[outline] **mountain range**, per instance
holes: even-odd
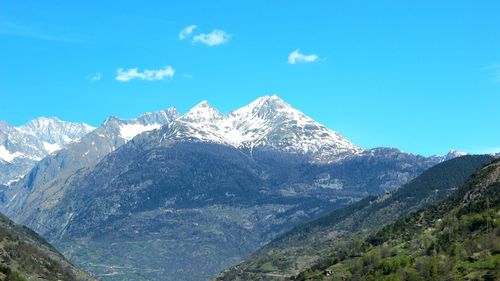
[[[248,105],[234,111],[225,116],[205,101],[197,105],[179,119],[175,127],[167,133],[166,137],[173,139],[193,139],[229,145],[238,148],[247,150],[251,153],[254,149],[264,148],[277,151],[307,155],[315,162],[334,162],[346,156],[360,153],[362,150],[335,132],[316,122],[299,111],[295,109],[275,95],[260,97]]]
[[[44,157],[60,149],[66,145],[77,140],[91,131],[95,128],[84,123],[75,123],[62,121],[55,117],[49,118],[42,117],[33,120],[21,126],[15,127],[0,121],[0,184],[9,185],[23,176],[33,167],[35,163]]]
[[[104,280],[205,280],[227,267],[237,263],[268,242],[299,224],[366,197],[390,193],[438,163],[462,154],[454,151],[444,156],[425,157],[402,152],[393,148],[361,149],[337,133],[319,124],[274,95],[259,98],[250,104],[225,115],[204,101],[181,116],[174,108],[163,111],[144,114],[131,121],[110,117],[100,126],[70,142],[38,161],[26,175],[4,189],[0,210],[15,221],[26,225],[42,235],[74,263]]]

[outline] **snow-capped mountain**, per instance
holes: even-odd
[[[55,117],[48,118],[44,117],[40,117],[31,121],[24,125],[17,127],[18,130],[24,133],[32,135],[43,142],[44,147],[49,153],[58,149],[68,143],[76,140],[95,129],[96,128],[84,123],[75,123],[62,121]]]
[[[469,154],[466,152],[460,151],[453,149],[452,149],[445,155],[443,161],[451,160],[451,159],[467,155]]]
[[[429,157],[439,162],[443,162],[455,158],[467,155],[470,153],[460,151],[453,149],[451,149],[447,154],[441,155],[433,155]]]
[[[0,211],[35,230],[66,253],[76,257],[72,262],[97,273],[95,265],[106,263],[108,268],[116,268],[117,264],[125,264],[124,258],[133,261],[128,268],[119,271],[118,279],[125,280],[130,268],[143,268],[152,274],[134,279],[164,280],[172,268],[181,268],[171,280],[206,280],[210,274],[194,276],[191,267],[194,250],[203,249],[195,262],[203,266],[201,272],[215,272],[221,268],[220,261],[237,260],[245,256],[282,231],[331,209],[368,196],[392,191],[436,163],[432,159],[405,153],[395,149],[361,150],[333,132],[292,108],[276,96],[262,98],[225,116],[206,102],[202,102],[180,117],[171,114],[173,120],[155,130],[134,136],[130,141],[123,143],[135,134],[158,126],[158,123],[140,123],[138,118],[129,122],[110,117],[101,127],[56,153],[45,158],[25,177],[7,190]],[[143,253],[131,250],[130,245],[135,245],[155,254],[142,259]],[[116,263],[107,263],[111,250],[117,258]],[[313,163],[329,157],[333,163]],[[99,237],[99,244],[93,244],[95,237]],[[113,272],[99,271],[107,275]],[[103,247],[104,243],[114,248]],[[158,265],[157,260],[166,261]]]
[[[55,117],[48,118],[41,117],[30,121],[24,125],[15,127],[3,122],[0,125],[0,150],[4,151],[0,156],[1,159],[8,162],[12,162],[16,158],[29,158],[34,160],[38,160],[51,153],[59,149],[69,143],[76,140],[95,129],[95,128],[84,123],[78,123],[62,121]]]
[[[58,185],[62,179],[64,179],[80,169],[94,166],[108,154],[124,144],[134,137],[144,132],[156,129],[171,122],[180,116],[173,107],[163,111],[145,113],[135,119],[127,120],[123,120],[116,117],[110,117],[103,122],[102,125],[79,139],[68,144],[63,148],[49,155],[33,165],[31,171],[28,170],[26,176],[17,182],[12,184],[10,189],[4,193],[6,198],[9,202],[5,202],[8,207],[22,201],[11,202],[12,198],[22,198],[27,196],[32,190],[36,196],[43,196],[47,200],[59,192]],[[43,190],[43,192],[35,192],[39,190]]]
[[[64,252],[76,258],[72,261],[96,273],[96,264],[108,262],[110,251],[117,257],[117,265],[132,261],[129,267],[120,267],[120,279],[140,267],[151,273],[144,279],[161,280],[175,268],[180,269],[172,280],[203,280],[221,268],[221,261],[238,260],[286,229],[317,216],[326,211],[368,196],[392,191],[440,161],[387,148],[362,150],[337,133],[314,121],[276,96],[266,96],[228,114],[223,114],[204,100],[180,117],[175,109],[145,114],[131,121],[110,117],[98,128],[60,150],[45,157],[21,180],[4,189],[0,211],[40,233]],[[191,270],[192,252],[207,248],[197,258],[197,264],[202,265],[195,278]],[[128,247],[133,244],[155,254],[142,259],[143,254]],[[104,274],[115,274],[116,264],[107,263],[112,271],[97,269]],[[93,245],[95,237],[99,237],[99,243]],[[158,266],[157,260],[166,261]],[[114,248],[103,247],[104,243]]]
[[[135,119],[129,120],[119,120],[119,125],[120,137],[127,141],[131,139],[137,135],[144,132],[149,131],[160,128],[162,126],[178,118],[179,114],[175,108],[171,107],[166,110],[155,112],[147,112],[141,115]]]
[[[16,128],[0,121],[0,183],[9,184],[29,171],[35,163],[49,154],[54,153],[71,144],[72,162],[79,162],[78,167],[95,164],[103,157],[139,134],[157,129],[168,123],[161,131],[163,141],[196,141],[209,142],[231,146],[251,155],[256,150],[270,150],[307,156],[311,162],[326,163],[335,162],[350,156],[356,156],[364,151],[334,131],[313,120],[275,95],[259,97],[249,104],[227,114],[222,113],[204,100],[181,116],[174,107],[158,112],[149,112],[131,120],[123,120],[111,116],[97,129],[83,123],[64,122],[54,117],[50,118],[41,117]],[[453,150],[447,154],[433,157],[439,162],[463,155],[464,153]],[[77,156],[72,154],[82,154]]]
[[[135,119],[129,120],[122,120],[115,117],[110,117],[97,129],[84,123],[75,123],[62,121],[55,117],[48,118],[42,117],[31,121],[21,126],[15,127],[0,121],[0,183],[9,185],[23,176],[39,161],[50,154],[60,157],[68,152],[58,153],[61,149],[70,147],[72,157],[67,158],[65,164],[66,168],[72,168],[75,163],[80,162],[79,167],[94,163],[110,152],[128,141],[138,134],[158,128],[180,116],[174,108],[161,111],[145,113]],[[76,156],[73,154],[81,152],[81,155]]]
[[[82,147],[77,150],[82,150],[83,146],[88,151],[95,151],[99,157],[99,158],[104,156],[138,135],[145,132],[160,128],[162,126],[168,124],[178,118],[179,118],[179,114],[175,108],[167,108],[169,109],[156,112],[147,112],[134,119],[129,120],[125,120],[112,116],[105,120],[103,124],[92,133],[85,137],[73,147],[68,148],[74,151],[77,146]]]
[[[76,140],[95,129],[95,128],[84,123],[78,123],[62,121],[54,117],[50,118],[42,117],[30,121],[24,125],[15,127],[0,121],[0,183],[9,184],[23,175],[38,161],[47,155],[56,151]]]
[[[255,148],[277,150],[282,152],[296,153],[311,156],[312,161],[323,162],[333,162],[350,155],[360,153],[361,149],[344,138],[340,134],[325,127],[294,108],[277,96],[273,95],[261,97],[249,104],[226,115],[220,112],[205,101],[198,104],[177,120],[173,125],[166,130],[164,139],[186,139],[220,143],[251,151]]]

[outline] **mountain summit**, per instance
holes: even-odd
[[[344,138],[340,134],[325,127],[291,106],[276,95],[260,97],[250,104],[230,113],[227,119],[234,129],[241,134],[240,144],[238,145],[252,148],[257,147],[262,147],[276,149],[287,152],[306,154],[312,155],[315,161],[324,162],[332,162],[347,155],[356,154],[362,151],[361,149]]]
[[[95,128],[84,123],[73,123],[59,120],[57,117],[40,117],[30,121],[24,125],[17,127],[19,131],[35,136],[40,140],[49,144],[65,145],[70,142],[78,139],[84,135],[95,129]],[[48,152],[53,152],[49,148]]]
[[[276,95],[260,97],[249,104],[229,113],[228,115],[224,115],[206,101],[202,101],[178,119],[176,123],[165,130],[165,139],[186,139],[218,143],[232,146],[241,149],[246,149],[252,152],[254,148],[277,150],[283,152],[299,154],[309,156],[313,162],[334,162],[347,156],[359,153],[363,150],[343,138],[340,134],[325,127],[291,106]]]
[[[198,123],[215,122],[224,118],[223,114],[205,100],[204,100],[189,110],[187,113],[180,117],[180,121],[181,120],[185,122]]]

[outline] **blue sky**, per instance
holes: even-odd
[[[263,95],[275,93],[298,109],[363,147],[392,146],[406,151],[425,155],[446,153],[451,148],[477,153],[500,151],[500,1],[270,1],[123,1],[28,1],[0,0],[0,119],[18,125],[39,116],[57,116],[64,120],[86,122],[97,126],[109,115],[131,118],[145,111],[153,111],[173,106],[184,112],[200,101],[205,99],[224,112],[240,107]],[[190,25],[198,26],[181,41],[178,33]]]

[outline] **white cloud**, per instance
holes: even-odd
[[[132,68],[125,70],[122,68],[117,69],[116,81],[117,80],[122,82],[126,82],[135,79],[145,80],[149,81],[156,80],[162,80],[165,78],[172,78],[175,73],[174,69],[170,66],[163,67],[165,68],[154,70],[149,70],[147,69],[142,72],[139,71],[138,68]]]
[[[89,77],[89,80],[92,81],[92,82],[101,80],[102,76],[101,77],[101,73],[98,72],[94,74]]]
[[[299,50],[299,48],[291,53],[290,54],[288,58],[288,63],[293,64],[299,63],[314,62],[319,58],[316,54],[305,55],[300,53]]]
[[[179,40],[182,40],[186,38],[191,35],[195,28],[197,28],[197,25],[189,25],[180,31],[179,36],[178,35]]]
[[[211,32],[207,34],[203,33],[197,35],[193,37],[193,43],[197,43],[200,42],[209,46],[214,46],[219,45],[225,43],[229,41],[231,37],[231,35],[222,30],[218,30],[216,29]]]

